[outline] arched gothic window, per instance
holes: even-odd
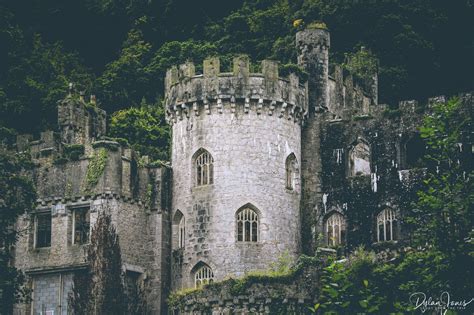
[[[286,162],[286,188],[290,190],[295,190],[298,178],[298,171],[299,173],[298,163],[296,157],[293,152],[287,157]]]
[[[395,212],[394,210],[387,208],[380,212],[377,217],[377,242],[390,241],[397,240],[398,238],[397,231],[398,227],[398,223]]]
[[[338,213],[339,212],[335,212],[330,215],[326,221],[326,231],[328,243],[328,246],[336,246],[344,243],[345,239],[346,230],[346,226],[345,219],[342,214]]]
[[[211,154],[207,151],[201,148],[197,153],[195,160],[196,184],[197,186],[201,186],[213,184],[213,177],[214,173],[213,166],[213,158]]]
[[[214,275],[212,270],[209,266],[205,265],[204,265],[197,269],[194,275],[195,284],[195,288],[199,288],[203,286],[214,282]]]
[[[185,246],[185,217],[183,216],[179,222],[178,227],[178,248],[184,248]]]
[[[259,227],[258,229],[259,221],[258,213],[249,207],[245,207],[237,212],[237,242],[257,242],[259,238]]]
[[[350,171],[349,176],[366,175],[371,175],[371,168],[370,161],[371,151],[369,146],[364,140],[360,139],[350,152],[349,169]]]

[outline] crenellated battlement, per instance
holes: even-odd
[[[233,59],[233,72],[220,72],[220,60],[216,56],[203,61],[203,74],[196,74],[194,64],[190,62],[170,68],[166,73],[165,84],[165,105],[168,122],[172,123],[192,115],[199,116],[199,115],[222,114],[227,107],[233,114],[242,107],[244,114],[254,110],[259,114],[265,114],[292,119],[296,122],[302,122],[308,110],[307,92],[305,82],[300,82],[300,78],[292,72],[287,78],[280,78],[278,65],[277,61],[265,60],[261,62],[261,73],[250,73],[250,62],[248,56],[238,56]]]

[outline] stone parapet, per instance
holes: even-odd
[[[225,107],[229,107],[234,114],[237,107],[243,107],[245,113],[255,111],[259,114],[266,114],[293,119],[297,122],[302,122],[307,112],[308,105],[306,89],[296,74],[291,74],[286,78],[279,78],[278,63],[270,60],[263,60],[261,64],[262,73],[250,73],[250,63],[247,56],[234,57],[233,64],[233,72],[220,72],[220,61],[217,57],[204,60],[203,67],[203,74],[196,75],[194,64],[190,62],[170,68],[167,72],[165,80],[165,105],[168,122],[172,123],[191,115],[222,114]]]

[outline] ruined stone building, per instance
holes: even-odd
[[[33,293],[31,302],[17,307],[17,314],[67,314],[67,297],[74,273],[84,266],[84,249],[99,211],[109,211],[120,238],[126,280],[145,284],[147,304],[152,314],[165,313],[166,299],[170,291],[200,286],[232,276],[240,276],[249,271],[266,269],[284,252],[295,258],[302,253],[312,254],[317,247],[333,247],[343,252],[361,243],[377,247],[395,246],[408,235],[403,223],[403,213],[408,205],[409,197],[423,172],[419,165],[424,145],[417,132],[425,108],[414,101],[401,102],[397,110],[378,103],[376,72],[370,80],[359,80],[338,65],[329,65],[330,34],[324,27],[310,26],[295,35],[299,66],[307,72],[307,78],[295,73],[283,78],[275,61],[263,60],[258,73],[250,72],[250,60],[244,56],[236,57],[229,72],[222,71],[218,57],[204,60],[201,74],[196,73],[194,64],[190,62],[168,70],[165,81],[165,108],[168,121],[172,128],[172,155],[170,164],[152,163],[125,144],[106,137],[106,114],[93,101],[85,102],[82,96],[70,95],[58,104],[59,130],[42,132],[39,140],[24,135],[17,138],[18,151],[30,150],[36,167],[33,174],[39,197],[36,210],[18,220],[18,229],[24,231],[16,246],[15,265],[28,275]],[[463,143],[466,159],[472,158],[471,139]],[[463,102],[472,107],[472,95],[463,96]]]

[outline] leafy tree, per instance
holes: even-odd
[[[416,214],[421,217],[422,221],[415,221],[418,225],[418,233],[419,241],[423,243],[427,242],[431,245],[450,255],[456,255],[465,251],[467,245],[466,240],[474,225],[474,187],[473,183],[474,175],[470,159],[473,155],[464,146],[472,129],[472,118],[468,110],[458,98],[452,98],[446,103],[436,103],[432,108],[432,113],[426,116],[420,129],[421,135],[427,145],[427,154],[425,158],[429,166],[424,189],[418,193],[419,197]]]
[[[7,126],[23,131],[39,131],[39,129],[53,126],[56,121],[56,102],[65,95],[70,82],[75,82],[78,89],[90,89],[92,82],[92,77],[81,64],[77,55],[72,53],[66,53],[60,43],[50,44],[44,43],[40,35],[36,34],[32,40],[32,44],[26,45],[28,50],[20,52],[16,55],[10,57],[9,61],[15,65],[10,66],[0,89],[3,93],[3,101],[0,105],[0,122]],[[18,121],[23,122],[18,125]]]
[[[138,105],[142,97],[149,95],[149,91],[152,91],[150,74],[147,69],[147,65],[151,56],[151,45],[143,39],[143,35],[139,30],[133,29],[128,33],[127,38],[123,45],[119,58],[106,65],[104,72],[97,80],[97,86],[101,100],[106,110],[112,111],[129,106],[134,106]]]
[[[77,274],[74,278],[73,288],[72,293],[69,298],[69,305],[72,311],[76,314],[126,314],[126,298],[123,285],[121,252],[119,244],[119,239],[115,229],[112,223],[111,216],[104,209],[99,212],[97,220],[92,231],[90,244],[87,250],[86,260],[89,266],[87,271]]]
[[[12,313],[12,308],[15,303],[20,301],[27,297],[28,290],[22,287],[25,279],[23,273],[15,268],[11,263],[12,253],[19,232],[14,227],[17,220],[20,215],[34,208],[34,203],[36,199],[35,189],[31,181],[25,173],[25,170],[32,168],[28,154],[16,154],[12,152],[8,139],[13,136],[12,132],[0,127],[0,303],[1,307],[0,314],[7,314]]]
[[[109,133],[112,137],[124,138],[128,140],[132,147],[144,155],[148,155],[153,159],[167,160],[169,156],[170,129],[165,120],[164,111],[160,104],[153,104],[149,105],[143,100],[140,108],[133,107],[115,112],[111,117]]]

